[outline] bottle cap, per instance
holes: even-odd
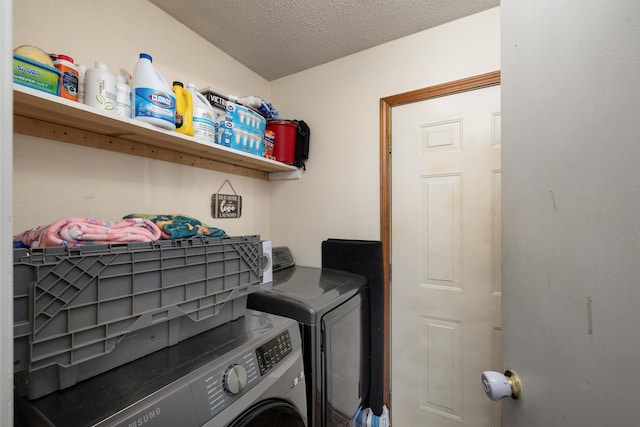
[[[75,62],[74,61],[72,58],[66,55],[62,54],[58,54],[57,56],[57,60],[65,60],[71,63]]]

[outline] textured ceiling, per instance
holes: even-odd
[[[241,63],[268,80],[274,80],[429,28],[485,10],[499,5],[499,0],[274,0],[270,1],[252,0],[149,0],[154,4]]]

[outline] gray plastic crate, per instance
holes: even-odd
[[[14,372],[16,389],[20,395],[33,399],[63,388],[183,340],[244,315],[247,295],[259,289],[261,276],[260,264],[262,253],[259,235],[181,240],[166,240],[149,243],[98,245],[73,248],[14,249]]]

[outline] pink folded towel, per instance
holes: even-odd
[[[14,242],[22,242],[25,246],[33,248],[59,246],[75,247],[79,245],[103,244],[110,243],[145,242],[155,241],[161,239],[161,232],[158,226],[146,219],[140,218],[125,219],[118,222],[113,222],[96,219],[67,217],[45,226],[40,226],[23,232],[12,237]]]

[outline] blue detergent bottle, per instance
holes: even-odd
[[[171,87],[163,76],[152,64],[152,57],[145,53],[140,53],[139,59],[134,69],[132,83],[132,118],[172,131],[175,130],[175,108],[176,100]]]

